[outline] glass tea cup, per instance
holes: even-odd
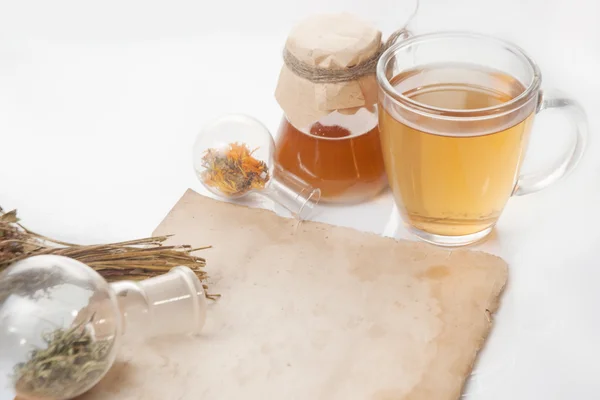
[[[491,232],[511,195],[523,195],[545,188],[571,171],[582,157],[586,143],[587,125],[584,111],[577,102],[556,92],[541,90],[541,73],[534,61],[519,47],[496,38],[470,33],[450,32],[416,36],[391,47],[380,58],[377,68],[379,91],[379,126],[383,155],[390,186],[400,213],[412,233],[424,240],[438,245],[457,246],[473,243],[485,237]],[[519,175],[527,148],[534,117],[542,111],[550,108],[562,109],[574,127],[571,144],[557,161],[545,170],[531,175]]]

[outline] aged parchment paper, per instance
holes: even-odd
[[[340,227],[308,222],[296,227],[296,221],[279,217],[269,211],[249,208],[215,201],[188,190],[159,226],[155,234],[175,233],[173,242],[214,246],[202,254],[208,259],[212,291],[222,293],[222,299],[210,306],[208,322],[202,335],[194,338],[166,338],[145,343],[124,343],[117,363],[107,377],[82,399],[89,400],[261,400],[265,399],[300,400],[457,400],[491,326],[491,318],[507,278],[507,265],[500,258],[480,252],[444,250],[422,243],[395,240]]]

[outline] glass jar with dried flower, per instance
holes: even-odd
[[[226,199],[239,199],[253,192],[266,197],[287,209],[295,217],[301,220],[309,218],[320,197],[320,190],[308,184],[296,175],[284,170],[275,164],[273,156],[275,147],[273,137],[267,128],[259,121],[252,117],[238,114],[233,114],[220,117],[208,123],[198,135],[194,147],[194,167],[199,181],[213,194]]]

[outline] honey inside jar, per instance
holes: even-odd
[[[387,184],[377,125],[377,117],[364,107],[354,114],[348,115],[335,111],[309,127],[310,129],[300,130],[295,127],[284,117],[278,134],[276,148],[276,162],[284,169],[298,176],[314,187],[321,189],[321,202],[355,203],[367,200],[375,196],[383,190]]]

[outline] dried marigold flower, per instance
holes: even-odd
[[[216,189],[227,196],[240,196],[252,190],[257,190],[264,189],[270,178],[267,164],[252,156],[256,149],[251,151],[245,143],[231,143],[224,149],[207,149],[203,157],[202,162],[204,169],[201,177],[204,183],[208,186]]]

